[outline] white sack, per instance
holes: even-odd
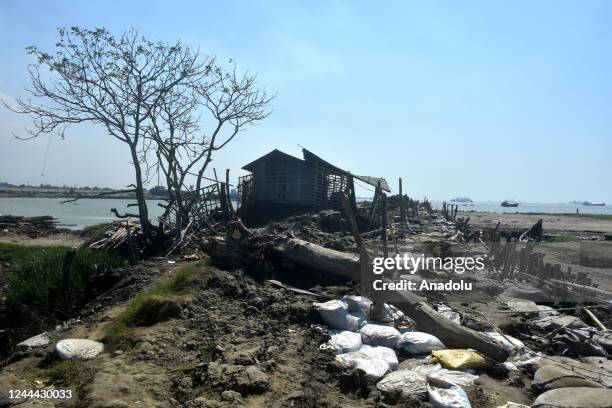
[[[367,377],[373,380],[378,380],[391,370],[388,363],[384,360],[379,358],[375,358],[362,352],[358,351],[359,352],[353,352],[342,354],[336,356],[336,361],[338,361],[342,367],[349,370],[356,369],[360,369],[364,371],[366,376]]]
[[[349,331],[334,331],[329,331],[330,337],[329,341],[321,346],[322,349],[329,349],[333,350],[337,354],[339,354],[357,351],[362,347],[362,341],[360,333],[353,332]]]
[[[382,346],[377,346],[363,345],[359,351],[368,355],[374,358],[384,359],[389,365],[391,370],[395,370],[398,368],[399,364],[397,356],[394,350],[390,348]]]
[[[391,326],[378,325],[374,324],[367,324],[360,329],[361,337],[364,344],[388,347],[391,348],[396,348],[401,335],[398,330]]]
[[[430,375],[427,378],[427,389],[430,402],[437,408],[471,408],[468,396],[461,387],[457,385],[439,378],[435,378]]]
[[[348,307],[345,302],[338,300],[331,300],[324,303],[314,303],[314,306],[317,308],[322,319],[326,325],[333,329],[342,330],[354,331],[358,330],[362,323],[366,320],[362,317],[351,315],[348,311]]]
[[[64,360],[72,360],[89,359],[95,357],[102,352],[104,348],[103,344],[92,340],[84,339],[65,339],[57,342],[55,349],[60,358]]]
[[[407,332],[402,334],[398,342],[398,346],[404,349],[408,352],[415,355],[432,353],[430,351],[438,350],[446,348],[442,342],[436,337],[427,333],[419,332]]]

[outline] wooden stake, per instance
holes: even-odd
[[[382,217],[381,228],[381,236],[383,248],[383,254],[386,259],[388,256],[387,233],[388,224],[387,203],[387,198],[384,192],[381,196]]]

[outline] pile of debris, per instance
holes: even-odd
[[[0,215],[0,234],[9,232],[21,234],[34,238],[50,234],[56,232],[56,227],[58,223],[58,220],[49,215],[43,216],[26,217],[22,216]]]

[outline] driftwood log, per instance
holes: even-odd
[[[324,273],[341,275],[357,282],[361,281],[361,265],[357,256],[322,247],[296,238],[253,236],[237,240],[232,238],[215,236],[202,240],[201,249],[214,259],[228,265],[239,267],[263,260],[267,255],[277,256],[290,263],[309,269],[315,269]],[[410,291],[388,291],[384,293],[391,303],[415,321],[419,329],[435,335],[447,346],[453,348],[471,348],[480,352],[494,361],[504,362],[510,352],[500,344],[479,332],[457,324],[445,318],[427,304],[424,299]]]

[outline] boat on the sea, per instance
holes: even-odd
[[[592,203],[588,201],[585,201],[581,204],[584,206],[605,206],[605,203]]]
[[[511,200],[504,200],[501,204],[502,207],[518,207],[519,205],[519,203],[515,201]]]
[[[452,199],[449,201],[454,202],[465,203],[469,203],[473,202],[470,198],[466,197],[457,197]]]

